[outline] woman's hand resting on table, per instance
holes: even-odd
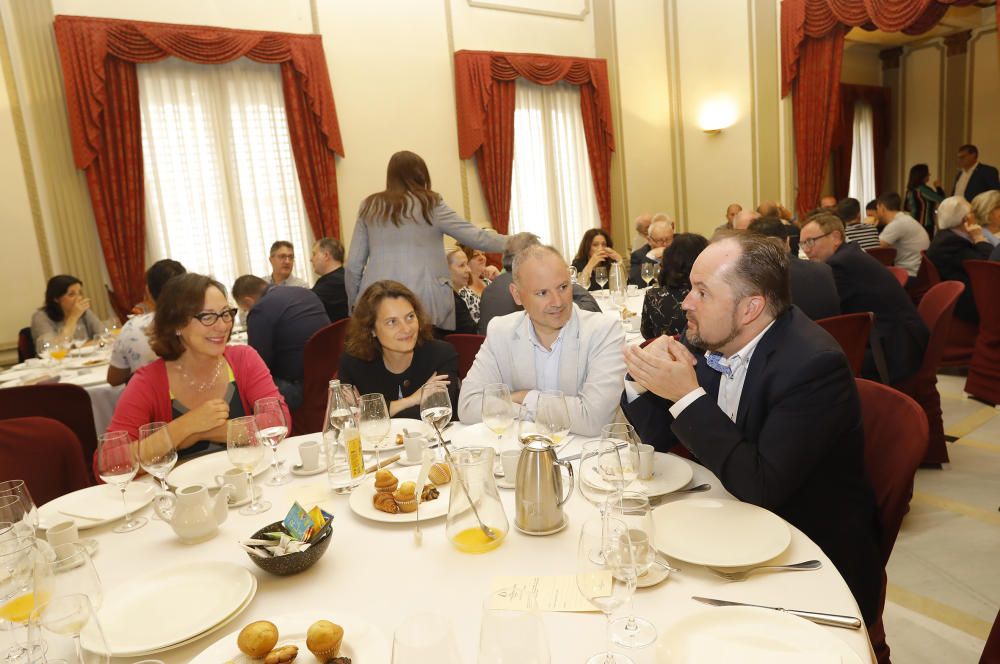
[[[419,407],[420,403],[422,390],[426,387],[435,385],[448,386],[450,382],[448,375],[442,374],[437,374],[435,371],[425,383],[412,394],[406,397],[391,402],[389,408],[391,417],[396,415],[402,411],[414,407]]]

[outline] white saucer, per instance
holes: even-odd
[[[242,500],[235,502],[228,502],[228,507],[230,508],[241,507],[250,503],[252,499],[250,495]],[[256,486],[254,492],[258,498],[262,498],[262,493]]]
[[[646,573],[637,579],[637,587],[642,588],[651,587],[657,585],[666,579],[670,574],[670,570],[663,567],[657,564],[653,564]],[[659,555],[656,560],[662,560]],[[667,562],[665,559],[661,562]]]
[[[290,469],[291,474],[304,477],[312,476],[322,472],[327,469],[321,464],[312,470],[302,470],[299,464],[293,464]]]
[[[408,466],[419,465],[422,460],[420,459],[410,461],[406,459],[405,453],[400,455],[400,458],[395,463],[401,466]]]

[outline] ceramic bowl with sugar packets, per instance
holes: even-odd
[[[277,575],[284,576],[296,574],[309,568],[321,558],[330,544],[332,537],[332,527],[333,519],[329,519],[321,530],[311,537],[305,550],[277,555],[272,555],[253,546],[253,551],[248,547],[244,546],[249,558],[258,566],[268,572]],[[263,527],[252,535],[252,541],[260,541],[266,539],[265,533],[281,533],[288,535],[288,529],[279,521]]]

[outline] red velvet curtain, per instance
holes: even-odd
[[[836,118],[837,96],[835,86],[832,94],[827,91],[829,82],[827,75],[834,69],[839,73],[844,35],[848,28],[860,26],[865,29],[920,34],[935,26],[950,6],[972,4],[976,0],[782,0],[782,44],[782,97],[793,92],[793,110],[798,168],[798,187],[797,208],[801,214],[816,205],[832,140],[828,126],[820,126],[821,121],[829,120],[831,125]],[[821,46],[810,46],[815,42],[827,42]],[[822,87],[818,92],[811,89],[815,85]],[[836,65],[828,60],[836,56]]]
[[[144,295],[143,262],[145,239],[144,194],[139,110],[135,64],[159,61],[169,56],[204,64],[221,64],[243,57],[262,63],[280,64],[292,147],[307,213],[315,237],[340,235],[334,156],[344,154],[321,38],[316,36],[66,16],[56,16],[54,28],[61,60],[75,164],[86,173],[98,230],[114,291],[115,308],[127,310]]]
[[[582,116],[592,176],[602,228],[611,232],[610,163],[614,142],[606,61],[599,59],[575,58],[533,54],[457,51],[455,55],[456,92],[460,159],[476,157],[479,174],[494,228],[501,233],[506,233],[509,226],[513,153],[514,81],[519,77],[544,85],[565,81],[580,87]]]
[[[839,101],[839,112],[833,140],[834,174],[834,192],[838,199],[848,196],[850,180],[850,171],[853,148],[854,109],[857,101],[865,101],[871,106],[873,115],[873,137],[876,192],[880,193],[883,180],[884,156],[889,138],[888,118],[890,101],[890,90],[884,87],[840,84]]]

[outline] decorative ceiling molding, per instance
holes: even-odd
[[[466,0],[468,7],[514,12],[513,13],[527,14],[582,21],[591,13],[590,0]],[[550,9],[539,8],[545,5],[550,5]]]

